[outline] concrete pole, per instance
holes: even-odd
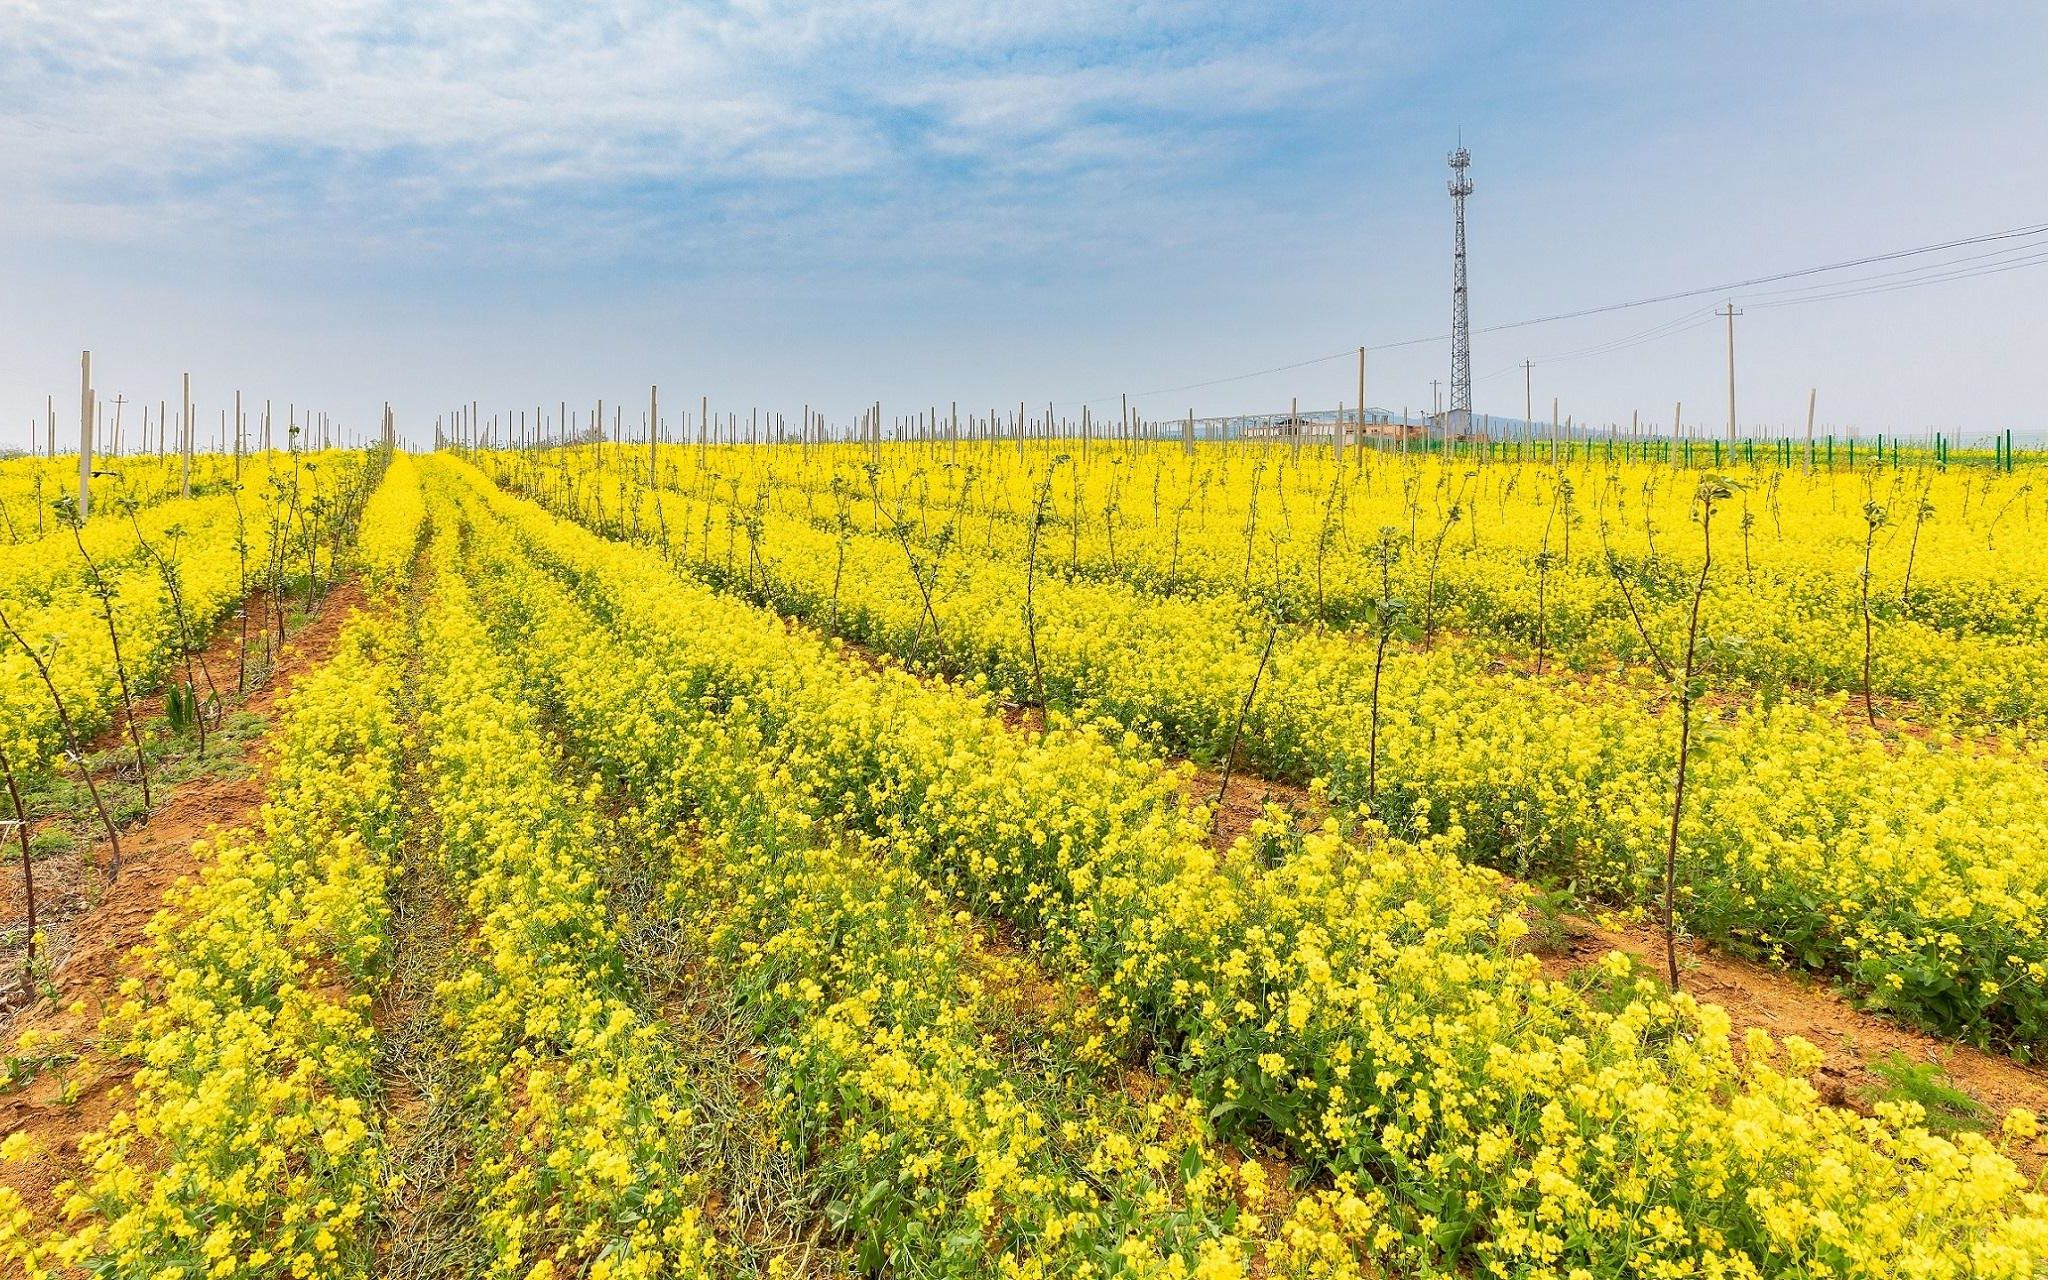
[[[93,443],[93,397],[90,368],[90,350],[81,353],[81,404],[79,470],[77,502],[79,516],[82,520],[89,514]]]
[[[188,371],[182,377],[181,447],[181,497],[188,499],[191,495],[191,474],[193,447],[192,405],[190,393],[190,376]]]
[[[1731,454],[1737,438],[1736,393],[1734,330],[1733,318],[1742,313],[1733,307],[1731,298],[1724,313],[1727,319],[1727,334],[1729,397],[1728,442],[1731,448]]]
[[[1807,474],[1811,474],[1815,460],[1814,443],[1814,425],[1817,396],[1817,388],[1810,388],[1808,412],[1806,422],[1806,449],[1805,470]]]
[[[1359,466],[1363,464],[1366,439],[1366,401],[1365,397],[1366,385],[1366,348],[1362,345],[1358,349],[1357,384],[1357,431],[1354,441],[1354,460]]]

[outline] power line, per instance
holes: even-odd
[[[1841,281],[1740,296],[1740,300],[1752,308],[1766,309],[1888,292],[1952,280],[1993,274],[2048,262],[2048,252],[2036,243],[1868,276],[1856,281]],[[1551,364],[1612,353],[1702,328],[1716,318],[1711,308],[1688,312],[1655,327],[1584,348],[1534,357],[1536,364]],[[1522,367],[1520,361],[1483,376],[1486,380]],[[1998,260],[1959,270],[1948,268],[1984,259]],[[1861,282],[1892,281],[1861,287]]]
[[[1573,350],[1533,356],[1533,363],[1547,365],[1607,354],[1671,337],[1711,323],[1714,317],[1712,308],[1699,308],[1685,313],[1649,328]],[[1486,375],[1488,379],[1522,368],[1522,362],[1518,361]]]
[[[2038,253],[2044,248],[2042,242],[2036,241],[2025,244],[2005,246],[1982,253],[1964,255],[1934,263],[1924,263],[1842,280],[1823,281],[1743,295],[1748,298],[1765,299],[1824,290],[1832,290],[1859,283],[1883,281],[1947,271],[1971,263],[1991,265]]]
[[[1759,308],[1770,308],[1899,291],[1924,285],[2005,273],[2048,262],[2048,249],[2030,256],[2001,264],[1994,264],[1886,284],[1843,289],[1836,292],[1755,303]]]
[[[1480,332],[1497,332],[1712,294],[1724,294],[1776,282],[1815,275],[1982,243],[2039,235],[2048,231],[2048,222],[1919,247],[1866,256],[1834,263],[1797,269],[1743,280],[1712,285],[1625,302],[1608,304],[1486,327]]]
[[[1982,244],[2033,237],[2048,233],[2048,222],[2029,225],[1743,279],[1480,327],[1479,333],[1494,333],[1621,311],[1712,294],[1731,294],[1740,290]],[[2048,252],[2033,253],[2044,246],[2038,241],[2005,249],[1863,278],[1865,282],[1916,272],[1941,272],[1959,263],[2014,254],[2028,255],[2009,262],[1861,288],[1846,288],[1858,281],[1831,281],[1808,287],[1819,289],[1841,288],[1839,292],[1755,303],[1760,309],[1893,291],[1925,284],[1992,274],[2048,261]],[[1352,356],[1358,348],[1354,347],[1261,370],[1130,394],[1135,398],[1198,390],[1304,368]],[[1575,353],[1550,357],[1552,361],[1598,354],[1681,332],[1659,333],[1674,321],[1637,335]],[[1382,352],[1449,340],[1450,335],[1441,333],[1367,345],[1368,352]],[[1098,396],[1087,400],[1062,402],[1071,405],[1103,402],[1115,396]]]

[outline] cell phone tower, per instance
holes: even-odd
[[[1466,198],[1474,188],[1467,172],[1470,164],[1469,151],[1460,144],[1447,158],[1453,174],[1447,185],[1454,204],[1455,221],[1451,390],[1450,410],[1443,423],[1447,435],[1468,433],[1471,414],[1471,376],[1465,211]]]

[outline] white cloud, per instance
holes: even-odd
[[[821,198],[859,198],[865,189],[915,191],[960,165],[985,177],[1023,179],[1125,167],[1127,177],[1199,161],[1206,127],[1287,104],[1319,80],[1294,50],[1218,46],[1227,10],[1189,4],[890,0],[733,0],[728,4],[544,3],[539,0],[464,0],[428,5],[396,0],[17,0],[0,8],[0,138],[16,189],[0,220],[14,235],[136,238],[189,226],[311,228],[373,241],[416,238],[470,218],[526,219],[526,229],[572,246],[591,237],[573,221],[612,201],[663,203],[665,189],[695,193],[749,185],[815,186]],[[1159,119],[1195,125],[1163,143]]]

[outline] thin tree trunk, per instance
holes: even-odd
[[[1239,710],[1224,756],[1220,784],[1213,810],[1215,815],[1220,815],[1231,779],[1238,747],[1246,720],[1274,645],[1280,623],[1277,609],[1270,624],[1257,666]]]
[[[0,611],[0,625],[21,647],[37,670],[52,701],[66,749],[71,754],[86,785],[110,843],[109,883],[119,878],[122,861],[118,832],[105,806],[84,753],[84,748],[44,659],[12,625],[4,613]]]
[[[4,776],[14,815],[16,835],[20,849],[24,891],[26,936],[23,975],[24,989],[33,984],[37,926],[36,902],[32,855],[26,810],[20,795],[14,772],[4,750],[0,750],[0,774]]]
[[[84,547],[80,525],[73,523],[74,541],[85,564],[96,595],[99,599],[108,633],[122,700],[123,714],[134,751],[145,809],[152,804],[149,774],[130,686],[120,648],[117,629],[112,607],[112,590],[105,582],[96,564]]]
[[[1702,510],[1703,556],[1701,572],[1691,605],[1687,645],[1679,694],[1681,731],[1674,789],[1674,798],[1665,854],[1662,915],[1669,986],[1676,992],[1680,984],[1676,937],[1675,899],[1677,883],[1677,856],[1690,749],[1690,725],[1695,695],[1693,684],[1695,675],[1700,610],[1712,563],[1711,544],[1712,502],[1708,499]]]

